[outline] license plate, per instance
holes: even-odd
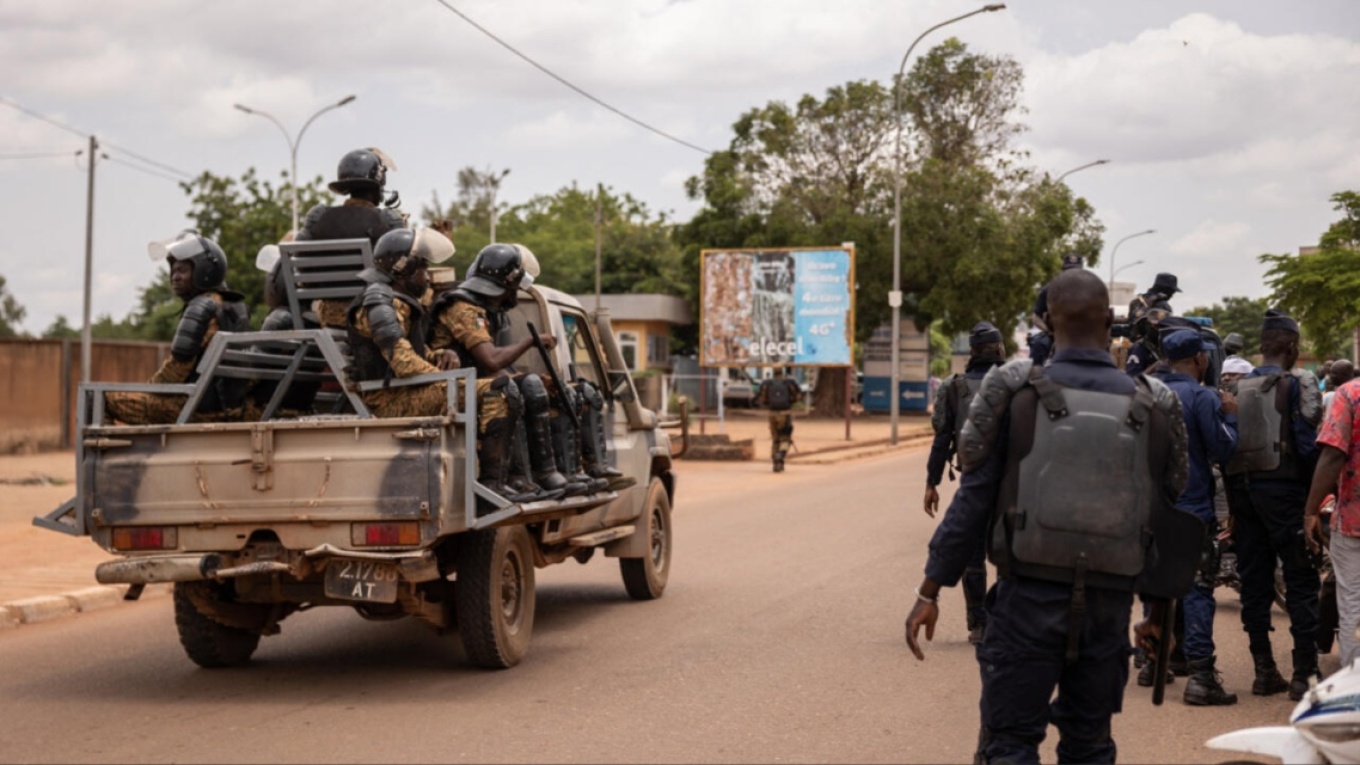
[[[394,603],[397,599],[398,568],[395,564],[386,562],[338,559],[330,561],[326,566],[324,588],[326,596],[338,599],[367,602]]]

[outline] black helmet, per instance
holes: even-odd
[[[406,273],[410,259],[423,260],[426,264],[442,263],[456,252],[453,243],[439,232],[429,228],[416,230],[400,228],[389,231],[381,236],[374,247],[373,258],[376,269],[389,276],[400,276]],[[372,275],[367,270],[359,276]]]
[[[164,260],[172,265],[179,261],[191,261],[194,267],[192,283],[197,292],[226,289],[224,282],[227,269],[227,260],[223,251],[217,243],[200,235],[196,231],[186,230],[180,234],[179,238],[170,243],[152,242],[148,247],[149,256],[155,261]]]
[[[337,180],[330,182],[328,188],[337,193],[350,194],[367,189],[381,191],[385,185],[387,169],[396,169],[380,150],[370,148],[354,150],[343,156],[339,163],[337,171]]]
[[[519,288],[526,274],[520,250],[513,245],[496,243],[488,245],[479,252],[468,270],[468,277],[461,286],[471,292],[498,298],[508,292],[513,292]]]

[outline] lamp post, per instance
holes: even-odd
[[[510,169],[506,168],[498,174],[492,173],[487,175],[487,182],[491,189],[490,206],[490,244],[496,243],[497,205],[496,199],[501,181],[509,174]]]
[[[1149,229],[1129,235],[1118,241],[1113,248],[1110,257],[1110,271],[1109,290],[1112,296],[1113,292],[1114,277],[1116,272],[1115,267],[1115,259],[1119,246],[1124,242],[1139,236],[1154,234],[1155,230]]]
[[[901,282],[901,132],[901,87],[906,65],[914,48],[928,34],[943,27],[981,13],[1003,10],[1007,6],[999,3],[986,5],[981,8],[939,23],[922,32],[911,44],[904,55],[894,85],[894,116],[898,123],[896,133],[893,174],[894,190],[893,287],[887,298],[892,311],[891,326],[891,353],[890,402],[891,436],[890,442],[894,445],[898,444],[900,401],[900,328],[902,299]]]
[[[260,116],[269,120],[280,129],[289,145],[291,162],[290,176],[292,215],[292,231],[297,232],[299,225],[297,159],[298,147],[303,135],[310,124],[325,112],[347,105],[356,99],[356,95],[349,95],[335,103],[322,108],[309,117],[298,132],[296,138],[292,137],[284,125],[274,115],[239,104],[233,104],[234,108],[247,114]]]
[[[1082,165],[1067,171],[1059,175],[1055,182],[1061,182],[1063,178],[1082,170],[1101,165],[1107,164],[1111,161],[1107,159],[1101,159]]]
[[[1140,260],[1121,266],[1116,270],[1112,276],[1112,280],[1121,272],[1127,269],[1143,264],[1146,261]]]

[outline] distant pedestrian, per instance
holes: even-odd
[[[757,405],[765,407],[769,410],[769,426],[772,442],[772,466],[774,472],[783,472],[787,452],[792,446],[793,422],[791,410],[801,393],[798,383],[791,378],[786,376],[782,367],[775,367],[774,376],[761,384],[757,397]]]
[[[1328,394],[1333,396],[1318,435],[1319,456],[1304,511],[1304,535],[1310,550],[1317,555],[1323,543],[1319,512],[1325,498],[1334,492],[1336,497],[1329,547],[1336,585],[1341,666],[1347,666],[1360,655],[1354,631],[1360,622],[1360,380],[1351,380]]]

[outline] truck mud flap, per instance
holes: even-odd
[[[84,536],[87,532],[80,525],[79,515],[77,511],[78,497],[73,497],[51,512],[43,516],[36,516],[32,519],[33,525],[50,530],[76,536]]]

